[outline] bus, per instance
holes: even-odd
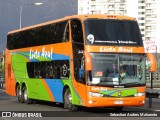
[[[74,15],[32,26],[26,27],[8,32],[7,37],[7,43],[5,65],[5,73],[6,93],[13,96],[17,96],[18,101],[21,103],[33,103],[34,100],[39,100],[65,104],[64,107],[70,111],[76,111],[80,106],[89,107],[111,107],[118,111],[122,110],[124,106],[143,106],[145,103],[146,81],[146,68],[145,66],[146,56],[141,35],[138,24],[135,18],[117,15],[109,15],[94,14],[90,15]]]

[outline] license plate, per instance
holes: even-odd
[[[123,104],[123,101],[121,100],[116,100],[115,99],[114,104]]]

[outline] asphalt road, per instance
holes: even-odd
[[[159,120],[160,116],[156,117],[155,116],[160,114],[160,99],[153,99],[152,102],[153,100],[152,108],[148,108],[148,98],[145,106],[141,107],[125,107],[123,111],[121,112],[117,112],[115,111],[111,108],[91,108],[93,109],[81,107],[78,112],[68,112],[68,110],[63,108],[63,105],[59,104],[46,102],[38,101],[37,101],[33,104],[18,103],[17,99],[18,98],[7,95],[4,90],[0,90],[0,116],[3,116],[3,117],[0,118],[0,120],[9,120],[28,119],[38,119],[36,120],[45,119],[50,119],[63,120],[61,119],[69,120],[73,119],[82,120],[111,120],[138,120]],[[4,116],[9,114],[13,117],[4,117]],[[32,117],[36,116],[39,118],[34,118]],[[8,112],[10,113],[5,113]]]

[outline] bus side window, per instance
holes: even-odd
[[[54,64],[53,60],[52,62],[45,62],[47,63],[46,66],[45,74],[46,72],[45,78],[50,78],[48,79],[55,78],[54,73],[55,73],[54,68],[53,64],[54,66],[53,62]]]
[[[82,26],[80,21],[76,19],[72,20],[71,19],[71,24],[72,34],[72,38],[74,42],[83,43],[83,37]]]
[[[26,31],[25,31],[21,32],[20,46],[21,48],[26,47],[28,47],[28,32]]]
[[[20,33],[16,33],[14,36],[14,40],[16,41],[20,41]],[[14,48],[16,49],[20,47],[20,42],[17,42],[17,44],[14,44]]]
[[[41,62],[34,62],[34,78],[42,78],[41,73]]]
[[[55,61],[55,66],[56,72],[55,70],[56,75],[55,73],[55,79],[60,79],[61,69],[61,65],[60,61]]]
[[[34,78],[35,74],[34,76],[35,73],[34,68],[34,62],[27,62],[27,67],[28,77],[30,78]]]
[[[37,36],[36,29],[33,29],[29,30],[28,36],[28,39],[29,43],[28,41],[29,45],[30,46],[34,46],[38,45],[39,42],[37,40]]]
[[[56,37],[56,30],[55,29],[56,25],[55,24],[51,24],[50,26],[49,24],[48,31],[48,44],[55,43]]]
[[[48,30],[48,26],[45,26],[37,28],[37,40],[41,42],[40,43],[39,45],[43,45],[47,44],[48,40],[48,32],[47,34]]]
[[[7,35],[7,47],[9,50],[12,49],[13,45],[11,45],[12,37],[12,35]]]
[[[14,35],[12,34],[10,35],[8,35],[7,38],[7,48],[11,50],[14,49],[16,41],[15,43],[14,40]]]

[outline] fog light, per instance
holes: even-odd
[[[88,103],[91,104],[94,102],[91,100],[89,100]]]
[[[145,104],[145,103],[144,99],[143,101],[140,101],[140,104]]]
[[[143,99],[142,103],[145,104],[145,101]]]

